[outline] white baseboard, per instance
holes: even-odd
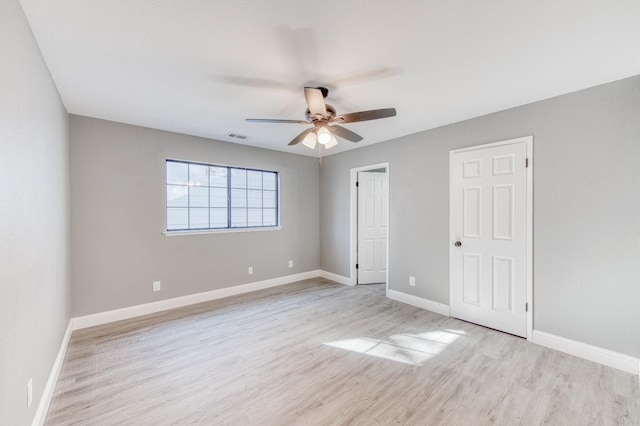
[[[51,370],[45,387],[34,417],[32,424],[32,426],[41,426],[44,424],[49,407],[52,400],[55,389],[63,364],[65,358],[66,352],[73,328],[72,324],[72,320],[70,320],[64,335],[57,355]]]
[[[387,297],[391,299],[440,314],[446,316],[450,316],[450,311],[448,305],[443,304],[426,299],[411,295],[401,292],[395,290],[389,289],[387,292]]]
[[[533,343],[588,360],[625,371],[636,375],[640,374],[640,359],[606,349],[543,332],[538,330],[534,330],[532,338]]]
[[[322,270],[319,271],[320,277],[331,280],[338,283],[345,285],[352,286],[352,282],[350,278]]]
[[[72,320],[74,330],[100,325],[150,314],[203,302],[224,298],[291,283],[303,280],[317,277],[321,275],[319,270],[314,270],[306,272],[235,286],[199,293],[118,309],[103,312],[74,318]]]

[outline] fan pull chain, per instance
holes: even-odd
[[[319,148],[319,162],[320,166],[322,166],[323,158],[323,153],[322,144],[318,144]]]

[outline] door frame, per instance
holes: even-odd
[[[453,170],[451,165],[454,154],[470,151],[525,142],[526,146],[528,165],[526,172],[526,178],[527,182],[526,187],[526,236],[527,240],[526,245],[527,254],[525,259],[526,263],[526,290],[528,307],[527,316],[526,339],[532,342],[534,301],[533,296],[533,168],[535,163],[533,161],[533,135],[516,138],[452,150],[450,150],[449,165],[449,240],[453,234],[453,224],[451,220],[451,213],[453,209],[453,200],[451,196],[451,187],[453,180]],[[452,271],[452,263],[450,257],[449,262],[450,272],[449,293],[451,301],[453,297],[453,286],[451,282]]]
[[[391,192],[389,184],[390,180],[390,171],[389,162],[384,162],[350,169],[350,285],[357,286],[357,271],[356,267],[357,257],[358,233],[358,219],[357,215],[358,199],[358,192],[356,186],[358,176],[358,172],[364,172],[382,168],[386,169],[387,186],[389,193],[389,201],[386,208],[387,220],[387,228],[386,235],[387,241],[386,262],[387,268],[386,275],[385,294],[388,294],[389,288],[389,273],[390,269],[389,260],[390,256],[389,254],[390,242],[389,238],[390,234],[389,230],[390,226],[390,202]]]

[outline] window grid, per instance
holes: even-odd
[[[279,226],[279,172],[258,169],[235,167],[212,164],[171,160],[166,160],[167,168],[167,178],[166,187],[186,187],[186,228],[169,223],[169,213],[171,209],[183,209],[184,207],[169,205],[169,196],[167,191],[166,215],[167,221],[167,231],[179,231],[194,230],[264,228]],[[191,206],[192,188],[203,187],[195,184],[195,176],[192,176],[192,166],[206,166],[207,211],[208,227],[192,227],[192,213],[196,210],[204,207]],[[227,196],[226,205],[226,227],[213,227],[212,222],[212,188],[222,189],[222,186],[213,186],[211,168],[226,169],[226,190]],[[169,183],[169,170],[170,164],[184,164],[187,170],[186,181],[180,184],[174,182]],[[273,194],[273,205],[266,209],[273,210],[274,218],[273,222],[265,225],[265,192]],[[244,188],[233,188],[232,183],[232,171],[244,171]],[[260,172],[260,189],[249,189],[249,172]],[[260,190],[260,207],[249,207],[249,190]],[[244,190],[244,206],[234,207],[233,198],[233,189]],[[260,209],[260,225],[249,225],[249,209]],[[234,208],[244,210],[244,220],[242,225],[234,224],[232,214]],[[267,174],[272,174],[274,179],[274,189],[265,189],[265,178]]]

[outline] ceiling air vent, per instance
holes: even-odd
[[[245,135],[234,133],[229,133],[225,136],[227,136],[231,138],[242,140],[249,138]]]

